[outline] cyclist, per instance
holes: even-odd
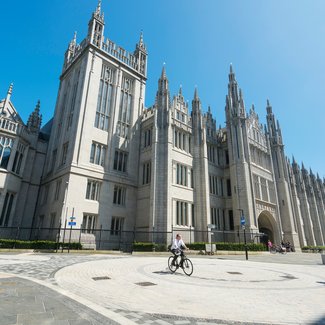
[[[171,246],[171,251],[174,255],[173,262],[172,260],[172,265],[175,265],[176,260],[179,255],[181,256],[180,268],[181,267],[183,267],[183,263],[184,255],[183,250],[188,249],[183,240],[180,234],[177,234]]]

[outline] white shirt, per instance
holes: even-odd
[[[182,239],[179,239],[179,240],[175,238],[173,241],[171,248],[172,249],[181,249],[181,246],[185,246],[184,247],[186,246]]]

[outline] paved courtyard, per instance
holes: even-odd
[[[0,257],[0,325],[49,325],[146,324],[174,325],[189,324],[197,325],[210,324],[325,324],[325,265],[321,264],[320,254],[306,254],[298,253],[283,255],[272,255],[266,254],[251,257],[246,262],[244,255],[190,256],[194,265],[193,275],[189,277],[179,270],[172,275],[167,268],[167,255],[163,256],[80,254],[61,254],[11,253],[1,252]]]

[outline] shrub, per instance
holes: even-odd
[[[318,252],[325,251],[325,246],[312,246],[308,245],[310,246],[304,246],[301,248],[303,252],[310,251],[314,252]]]
[[[167,245],[165,244],[157,244],[149,242],[134,242],[133,245],[133,251],[144,251],[148,252],[151,251],[156,251],[160,252],[167,251]]]
[[[240,251],[244,251],[245,247],[244,243],[240,243],[222,242],[212,242],[214,243],[211,243],[216,245],[216,250]],[[266,251],[267,247],[263,244],[259,243],[258,244],[252,243],[247,243],[247,249],[250,251]],[[205,250],[205,242],[198,242],[194,243],[188,244],[187,245],[188,248],[194,250]]]
[[[57,246],[59,247],[68,248],[77,250],[78,249],[82,249],[82,245],[81,244],[77,242],[67,243],[60,243],[58,244],[54,241],[36,241],[38,240],[32,241],[25,241],[9,239],[0,239],[0,248],[7,248],[28,249],[33,249],[37,250],[42,249],[48,249],[53,250],[57,248]]]

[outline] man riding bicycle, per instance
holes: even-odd
[[[182,269],[183,265],[184,255],[183,250],[188,249],[183,240],[180,234],[177,234],[175,239],[174,239],[172,244],[171,247],[171,252],[173,253],[174,257],[172,263],[172,265],[175,265],[176,260],[179,255],[181,256],[180,268],[181,267]]]

